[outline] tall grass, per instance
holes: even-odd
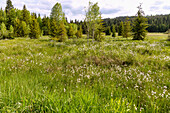
[[[170,90],[169,91],[170,83],[170,47],[165,35],[149,35],[145,41],[132,41],[131,39],[115,38],[107,37],[106,41],[102,42],[98,42],[88,41],[85,39],[70,40],[64,43],[51,42],[48,38],[35,40],[20,38],[13,40],[0,40],[0,112],[98,112],[143,112],[141,113],[149,112],[169,112]]]

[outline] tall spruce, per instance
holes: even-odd
[[[58,38],[60,42],[65,42],[67,39],[67,32],[63,21],[61,22],[60,23],[58,31]]]
[[[105,27],[103,25],[103,21],[100,13],[100,16],[98,20],[98,25],[97,23],[98,27],[97,25],[97,31],[95,33],[95,39],[96,41],[100,41],[100,42],[104,40],[104,33],[103,33],[105,29]]]
[[[21,36],[21,21],[19,19],[15,19],[14,24],[14,36],[19,37]]]
[[[121,22],[118,29],[118,36],[123,36],[124,26],[123,22],[121,20]]]
[[[6,4],[6,8],[5,9],[6,13],[9,13],[11,9],[15,8],[14,7],[12,4],[12,1],[11,0],[7,0]]]
[[[0,31],[1,37],[0,38],[4,39],[8,37],[8,32],[6,28],[6,25],[2,22],[1,26],[1,30]]]
[[[26,8],[26,5],[23,6],[22,15],[22,21],[25,21],[27,25],[30,24],[30,18],[31,20],[30,13]]]
[[[58,34],[58,28],[57,23],[55,19],[52,19],[51,24],[51,35],[53,38],[57,38]]]
[[[142,9],[141,5],[143,4],[141,4],[136,8],[138,8],[137,17],[135,18],[133,28],[134,32],[133,36],[133,40],[144,40],[146,36],[147,30],[146,29],[148,26],[146,22],[148,20],[143,16],[145,15],[143,10]]]
[[[105,33],[107,34],[105,35],[111,35],[111,30],[109,25],[106,29]]]
[[[25,21],[22,21],[21,23],[20,32],[21,30],[21,35],[19,36],[26,37],[29,35],[30,30],[29,25],[27,25]]]
[[[116,37],[116,33],[115,26],[113,23],[112,28],[112,37]]]
[[[55,20],[59,26],[59,23],[63,20],[63,16],[64,14],[62,10],[62,7],[60,3],[56,3],[53,7],[51,11],[50,18]]]
[[[39,23],[38,23],[36,18],[33,16],[31,21],[30,28],[30,32],[29,37],[32,39],[36,39],[40,38],[40,30]]]
[[[9,34],[8,38],[12,39],[13,37],[14,39],[14,29],[12,25],[11,25],[9,30]]]
[[[124,23],[124,26],[123,37],[126,38],[130,36],[131,28],[129,18],[127,17]]]
[[[69,24],[69,28],[67,34],[69,38],[73,38],[74,34],[75,36],[74,30],[71,24]]]

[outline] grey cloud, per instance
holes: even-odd
[[[112,9],[102,8],[101,11],[102,14],[112,14],[117,13],[121,11],[119,8],[115,9],[115,8]]]

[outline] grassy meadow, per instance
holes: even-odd
[[[120,38],[122,37],[112,38],[108,36],[104,42],[97,42],[85,39],[77,39],[69,40],[64,43],[51,41],[48,37],[43,37],[39,39],[35,40],[27,38],[17,38],[13,40],[0,40],[0,112],[45,112],[69,112],[73,113],[77,112],[88,113],[110,112],[117,113],[129,113],[133,112],[144,113],[154,113],[159,112],[166,113],[170,112],[170,43],[167,39],[168,35],[157,33],[149,33],[145,41],[135,41],[130,38]]]

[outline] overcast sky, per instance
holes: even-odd
[[[112,18],[120,16],[133,16],[135,15],[137,11],[137,5],[138,7],[139,3],[143,3],[142,7],[146,15],[166,14],[170,14],[170,0],[91,0],[91,2],[96,3],[97,1],[103,18]],[[15,8],[22,9],[24,4],[25,4],[28,10],[32,12],[40,13],[42,16],[46,14],[48,16],[50,15],[51,9],[55,4],[56,3],[58,2],[62,4],[63,10],[65,13],[67,18],[70,19],[77,19],[79,20],[84,19],[84,10],[88,5],[89,0],[11,0]],[[6,5],[6,0],[0,0],[0,7],[2,7],[4,9]]]

